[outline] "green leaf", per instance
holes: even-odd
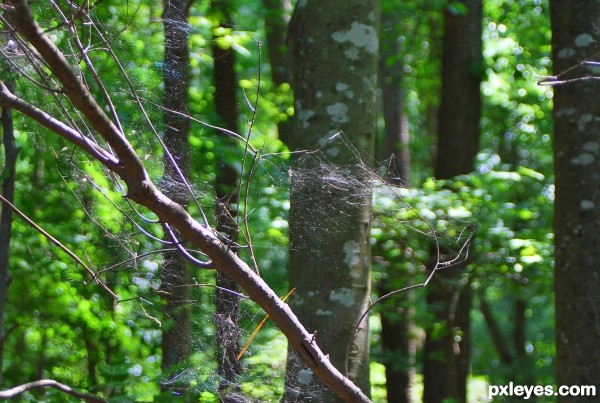
[[[546,177],[544,175],[532,169],[523,166],[519,166],[517,170],[518,173],[524,176],[526,176],[535,179],[539,181],[543,181]]]
[[[492,178],[505,181],[507,180],[511,180],[517,182],[521,180],[521,176],[517,173],[515,172],[495,171],[491,171],[489,174]]]

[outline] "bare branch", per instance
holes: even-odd
[[[77,255],[42,228],[1,195],[0,196],[0,201],[12,210],[37,231],[70,256],[73,260],[84,268],[96,282],[112,296],[118,302],[118,298],[113,291],[100,280],[96,273],[83,262]]]
[[[169,236],[179,252],[189,261],[197,267],[206,269],[213,268],[211,261],[202,261],[194,257],[189,253],[178,239],[170,227],[166,222],[164,226],[165,231]]]
[[[8,2],[7,13],[17,32],[35,48],[54,74],[62,84],[64,92],[76,108],[80,110],[89,121],[94,129],[104,138],[120,159],[121,165],[128,167],[117,173],[127,182],[126,178],[131,178],[132,182],[141,182],[147,180],[147,175],[140,160],[131,145],[94,99],[89,90],[78,78],[74,73],[71,66],[63,54],[43,31],[34,20],[26,0],[13,0]]]
[[[38,108],[28,103],[11,93],[3,81],[0,81],[0,106],[5,107],[12,108],[32,118],[43,126],[60,135],[60,136],[82,148],[106,167],[118,173],[122,169],[118,161],[105,150],[95,143],[88,139],[79,132]]]
[[[39,388],[45,388],[49,387],[54,388],[69,395],[82,399],[87,402],[94,403],[106,403],[106,400],[95,395],[83,393],[73,389],[68,386],[51,379],[44,379],[24,384],[4,391],[0,391],[0,399],[9,399],[14,398],[32,389]]]
[[[600,79],[600,77],[593,75],[588,75],[579,77],[569,78],[562,78],[567,74],[576,70],[583,66],[600,67],[600,62],[594,61],[590,59],[600,57],[600,51],[585,60],[573,65],[570,67],[554,76],[547,76],[542,78],[538,81],[538,85],[557,86],[557,85],[570,84],[575,82],[584,81],[596,80]]]

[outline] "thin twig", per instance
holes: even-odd
[[[347,142],[342,132],[338,132],[327,141],[331,141],[339,136],[342,142],[354,152],[364,169],[375,177],[397,197],[418,219],[426,224],[429,228],[429,234],[433,239],[434,246],[436,250],[436,262],[428,277],[424,282],[387,293],[373,302],[361,316],[354,327],[352,334],[348,342],[344,359],[345,376],[348,376],[348,364],[350,348],[353,340],[362,322],[372,309],[377,305],[395,295],[417,288],[423,288],[427,286],[437,271],[455,266],[465,261],[468,257],[469,247],[475,232],[474,228],[452,260],[442,261],[442,257],[438,235],[433,225],[427,220],[399,194],[395,188],[377,175],[372,169],[362,163],[362,158],[360,158],[360,154],[353,145]],[[459,236],[459,240],[464,232],[464,228]],[[466,256],[462,257],[464,251]]]
[[[0,194],[0,200],[37,231],[44,236],[67,254],[77,263],[83,267],[95,280],[95,281],[117,301],[120,300],[115,293],[107,286],[103,283],[94,271],[85,264],[76,254],[47,232],[11,203]]]
[[[163,226],[166,232],[169,236],[176,247],[179,251],[185,258],[196,266],[205,269],[213,268],[212,261],[202,261],[192,256],[185,248],[182,244],[176,237],[173,231],[167,223],[164,223]]]
[[[261,51],[262,43],[257,39],[258,66],[256,95],[254,107],[251,107],[252,111],[252,117],[250,121],[246,138],[245,146],[241,162],[242,162],[238,189],[238,200],[241,200],[242,184],[244,179],[246,158],[248,154],[249,146],[253,128],[256,119],[262,78],[261,73]],[[254,152],[254,153],[247,179],[245,185],[244,210],[243,220],[245,237],[247,241],[253,265],[256,272],[258,275],[259,269],[254,254],[249,227],[248,203],[250,183],[253,175],[258,153]],[[238,217],[240,216],[239,211],[239,204],[238,207]]]

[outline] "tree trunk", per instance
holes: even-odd
[[[298,2],[291,20],[288,35],[292,81],[295,97],[294,131],[290,144],[293,150],[316,150],[320,148],[321,153],[294,156],[290,197],[290,286],[297,289],[290,303],[301,320],[330,357],[332,364],[343,372],[346,349],[350,342],[348,374],[365,393],[369,394],[369,335],[367,321],[362,322],[356,334],[353,330],[360,316],[368,308],[370,289],[370,214],[371,188],[357,154],[359,149],[363,160],[370,166],[373,152],[377,74],[379,1],[340,0],[324,2],[311,0]],[[297,356],[289,352],[286,382],[286,401],[296,401],[311,398],[325,402],[339,400],[333,394],[319,386],[311,372],[298,362]],[[355,148],[346,146],[342,139],[347,139]],[[331,138],[342,129],[344,135]],[[316,383],[319,391],[314,397]]]
[[[271,70],[271,78],[274,86],[279,87],[283,84],[290,82],[290,77],[287,56],[287,46],[285,42],[288,20],[288,16],[291,6],[289,0],[263,0],[265,10],[265,22],[266,38]],[[291,121],[278,121],[278,128],[279,139],[286,144],[290,141],[291,131]]]
[[[396,185],[408,186],[410,181],[410,160],[408,118],[404,110],[404,92],[402,88],[402,55],[398,40],[401,31],[399,27],[401,19],[396,6],[392,8],[381,13],[379,76],[383,114],[385,124],[382,145],[379,149],[378,161],[387,161],[387,180]],[[412,380],[415,347],[412,339],[413,325],[413,313],[414,294],[412,290],[396,296],[391,305],[384,304],[385,308],[381,315],[381,342],[383,353],[386,358],[383,362],[386,373],[387,399],[389,403],[405,403],[410,401],[410,387]],[[388,276],[377,285],[380,296],[395,290],[400,282],[409,284],[411,275],[408,271],[391,269],[397,265],[391,264],[388,270]],[[402,240],[399,240],[399,247],[404,248]],[[406,255],[402,254],[397,259],[404,259]],[[393,282],[388,281],[393,278]]]
[[[408,118],[404,111],[404,92],[402,88],[402,55],[398,40],[400,33],[399,25],[400,15],[392,10],[386,12],[381,14],[381,47],[379,65],[379,80],[382,96],[383,115],[385,124],[381,153],[382,159],[390,160],[387,174],[388,178],[392,183],[400,185],[410,183],[410,156],[409,141]]]
[[[517,357],[525,357],[526,355],[525,345],[526,341],[526,322],[527,324],[526,316],[527,304],[525,300],[519,297],[515,303],[515,321],[513,335],[515,350]]]
[[[187,24],[190,0],[165,0],[164,4],[163,19],[165,38],[164,69],[163,73],[164,87],[164,143],[174,159],[175,166],[165,151],[164,162],[164,172],[160,187],[168,197],[185,207],[188,205],[189,196],[179,172],[186,178],[189,170],[189,149],[188,142],[189,120],[175,112],[187,114],[188,106],[189,65]],[[177,250],[163,253],[163,266],[161,276],[161,291],[166,303],[164,310],[167,321],[163,324],[162,347],[163,354],[162,369],[168,373],[170,367],[183,363],[190,356],[191,332],[189,299],[188,295],[189,271],[185,257]],[[171,389],[181,392],[186,391],[187,385],[177,385],[172,383],[177,377],[175,373],[169,373],[169,379],[163,380],[162,389]]]
[[[482,63],[482,0],[462,0],[468,11],[464,16],[447,9],[444,14],[444,31],[442,55],[442,82],[435,177],[439,179],[449,179],[455,176],[471,172],[474,168],[474,160],[478,151],[481,104],[480,88]],[[438,279],[427,289],[427,298],[435,317],[435,322],[443,324],[447,327],[440,338],[435,326],[427,329],[425,348],[424,401],[428,403],[442,402],[446,398],[454,398],[466,402],[466,385],[470,355],[470,313],[472,302],[470,282],[460,278],[466,265],[462,264],[456,268],[442,271],[436,275]],[[456,307],[448,306],[453,301],[457,301]]]
[[[93,334],[91,330],[88,326],[84,326],[82,330],[83,335],[83,339],[86,351],[87,361],[88,383],[88,388],[95,388],[98,384],[98,379],[97,375],[96,370],[99,360],[99,347],[97,340],[93,340]]]
[[[479,299],[481,312],[491,337],[493,343],[496,348],[500,359],[502,363],[510,365],[513,361],[513,357],[499,325],[493,314],[491,307],[484,297],[480,295]]]
[[[237,384],[236,379],[242,370],[238,359],[240,331],[239,326],[240,313],[239,298],[226,290],[238,291],[237,284],[218,270],[216,276],[215,307],[215,316],[218,368],[218,372],[221,377],[219,388],[223,390],[230,388],[237,391]],[[233,49],[220,47],[215,35],[212,47],[214,63],[215,101],[217,115],[223,128],[237,133],[238,106],[236,94],[237,82],[235,71],[235,54]],[[238,176],[236,171],[227,160],[227,153],[233,151],[231,145],[223,144],[217,157],[216,180],[216,198],[217,230],[229,240],[232,250],[236,250],[234,244],[237,238],[238,228],[235,218],[237,211],[228,206],[238,203]],[[211,6],[212,12],[219,17],[219,27],[232,28],[230,4],[229,0],[212,0]]]
[[[565,83],[555,87],[554,102],[555,206],[554,222],[555,238],[555,280],[557,385],[593,385],[600,390],[600,292],[600,268],[597,264],[600,260],[600,203],[596,191],[600,186],[600,159],[598,155],[600,148],[600,121],[596,118],[598,111],[596,85],[591,81]],[[555,74],[559,74],[582,61],[595,55],[600,51],[597,22],[600,18],[600,3],[593,0],[570,2],[552,0],[550,4],[552,27],[553,62]],[[581,401],[581,397],[564,396],[557,398],[560,403]],[[582,70],[575,70],[562,75],[561,79],[572,78]]]
[[[0,202],[0,309],[0,387],[3,383],[3,375],[4,347],[6,343],[5,322],[6,305],[11,277],[9,267],[10,245],[12,230],[12,211],[8,206],[4,205]],[[1,118],[2,134],[0,144],[4,146],[4,162],[0,169],[2,185],[1,187],[2,195],[8,202],[13,203],[14,199],[15,175],[15,169],[18,152],[15,142],[13,127],[13,117],[11,108],[2,108]],[[12,89],[12,82],[6,82],[7,87]]]
[[[424,354],[423,373],[424,382],[423,401],[427,403],[440,403],[449,396],[449,363],[446,361],[453,357],[448,357],[448,350],[453,341],[450,335],[450,329],[446,321],[449,315],[449,308],[451,299],[447,290],[443,284],[438,284],[443,280],[438,277],[434,277],[428,288],[426,295],[426,300],[429,311],[432,313],[434,323],[430,323],[426,328],[426,335],[423,354]]]
[[[287,46],[285,42],[288,20],[288,16],[291,6],[289,0],[262,0],[265,10],[265,25],[267,46],[271,70],[271,76],[273,83],[277,86],[289,82],[290,78],[289,73],[287,55]]]
[[[456,15],[447,10],[444,14],[444,31],[442,49],[442,80],[441,99],[439,112],[438,145],[436,160],[435,175],[436,179],[449,179],[455,176],[471,172],[474,168],[474,161],[479,149],[479,128],[481,112],[481,102],[480,89],[482,69],[482,0],[462,0],[469,12],[464,15]]]

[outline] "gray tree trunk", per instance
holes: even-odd
[[[221,378],[219,389],[223,391],[235,391],[239,388],[236,380],[241,372],[241,364],[237,357],[239,353],[240,330],[239,326],[240,314],[239,297],[224,290],[239,291],[236,283],[223,273],[217,270],[216,277],[215,306],[215,318],[217,349],[218,371]],[[215,104],[217,114],[220,120],[219,126],[237,133],[238,110],[237,93],[238,86],[235,70],[235,54],[232,48],[220,48],[215,35],[212,47],[214,64]],[[238,227],[235,218],[237,211],[229,207],[238,203],[238,184],[239,178],[236,170],[227,160],[227,155],[234,148],[225,140],[220,146],[217,161],[215,186],[216,198],[217,230],[229,240],[232,250],[237,251],[235,244],[238,232]],[[228,0],[212,0],[211,5],[212,12],[218,19],[220,27],[232,28],[231,11],[232,3]]]
[[[600,122],[598,118],[598,86],[595,81],[584,81],[555,86],[554,105],[555,204],[554,226],[555,234],[555,281],[557,385],[594,385],[600,390],[600,275],[600,203],[597,190],[600,186]],[[550,2],[552,29],[553,62],[555,74],[559,74],[598,53],[600,41],[597,26],[600,15],[600,3],[593,0],[584,0],[572,2],[554,0]],[[562,75],[561,80],[590,73],[583,68]],[[560,403],[582,401],[582,397],[565,396],[557,398]]]
[[[189,149],[188,142],[189,120],[171,111],[187,114],[188,108],[189,65],[187,24],[190,0],[164,0],[163,20],[165,36],[164,74],[164,143],[175,159],[177,168],[165,154],[164,161],[164,174],[161,184],[162,191],[170,198],[183,206],[187,206],[189,197],[177,169],[187,178],[189,167]],[[184,256],[177,250],[163,253],[163,266],[161,274],[161,291],[166,303],[164,311],[167,320],[163,327],[162,344],[162,369],[167,370],[173,366],[182,363],[189,357],[191,341],[190,309],[187,284],[189,284],[189,270]],[[181,392],[186,389],[186,385],[173,385],[170,380],[163,383],[163,389],[173,389]],[[171,374],[170,378],[176,379],[175,374]]]
[[[359,155],[369,165],[373,154],[375,111],[375,94],[377,79],[379,2],[375,0],[351,0],[321,1],[299,1],[290,22],[288,37],[292,83],[295,94],[295,116],[294,131],[289,143],[293,150],[322,150],[322,154],[308,154],[294,158],[292,171],[290,220],[290,286],[298,288],[290,301],[293,309],[321,345],[335,366],[343,372],[347,344],[351,342],[348,374],[365,393],[369,394],[369,335],[367,323],[362,323],[356,335],[352,332],[360,316],[368,307],[370,290],[370,184],[363,170],[359,168]],[[319,386],[312,373],[299,363],[296,355],[290,353],[287,370],[286,398],[289,402],[310,399],[325,402],[340,400],[330,392]],[[341,130],[356,150],[330,138]]]
[[[271,70],[271,77],[274,84],[278,85],[289,82],[289,76],[287,54],[287,47],[285,42],[290,8],[290,0],[262,0],[265,10],[265,25],[267,45],[268,52]]]

